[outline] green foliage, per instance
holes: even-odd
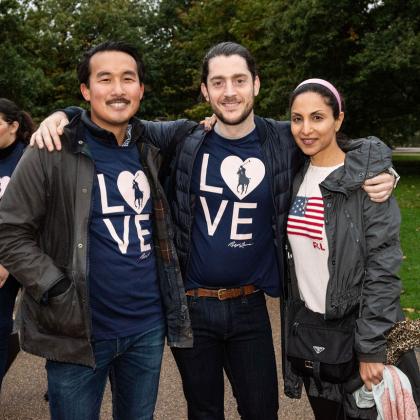
[[[13,0],[5,0],[0,3],[0,48],[1,52],[0,65],[0,96],[7,97],[15,101],[22,107],[32,111],[39,108],[39,100],[51,87],[50,82],[38,66],[38,60],[35,54],[24,45],[31,45],[32,39],[32,33],[28,33],[25,29],[25,16],[23,7],[26,3]]]
[[[395,191],[396,198],[400,207],[402,220],[401,227],[401,244],[404,256],[402,267],[400,271],[400,275],[403,285],[403,293],[401,297],[402,307],[411,309],[407,314],[411,317],[420,317],[420,304],[419,300],[420,292],[420,262],[418,252],[420,237],[420,154],[416,155],[393,155],[393,161],[395,166],[401,177],[400,183]]]
[[[416,135],[416,142],[420,147],[420,88],[420,3],[414,0],[404,1],[403,8],[400,1],[388,0],[372,11],[374,26],[368,31],[360,42],[360,51],[348,61],[356,68],[355,76],[352,80],[352,95],[351,100],[369,107],[369,116],[368,120],[362,113],[355,114],[354,125],[359,131],[368,132],[374,130],[377,135],[399,144],[407,144],[410,138]]]
[[[139,48],[146,62],[146,92],[141,111],[144,118],[173,118],[187,115],[199,119],[210,110],[200,102],[200,65],[206,51],[216,43],[228,40],[239,42],[251,50],[257,59],[262,86],[255,106],[258,114],[279,119],[288,118],[288,94],[303,78],[322,77],[335,83],[346,99],[347,109],[344,131],[351,137],[374,134],[393,144],[420,144],[420,3],[416,0],[382,0],[341,0],[333,2],[325,0],[180,0],[1,0],[0,5],[0,45],[2,52],[0,60],[0,94],[15,100],[39,118],[56,108],[71,104],[84,104],[79,92],[75,69],[81,53],[93,45],[108,39],[128,40]]]

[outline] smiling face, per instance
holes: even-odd
[[[10,123],[5,120],[2,114],[0,114],[0,149],[6,148],[14,142],[16,138],[16,134],[19,126],[19,124],[16,120]]]
[[[331,166],[336,164],[338,159],[343,157],[343,153],[337,144],[336,139],[336,133],[340,128],[345,115],[342,111],[336,120],[334,117],[332,108],[319,93],[308,91],[296,96],[291,107],[291,130],[294,138],[299,148],[307,155],[311,157],[312,163],[318,166]]]
[[[120,130],[125,130],[131,117],[133,117],[139,108],[144,91],[144,86],[139,78],[137,66],[135,59],[127,53],[119,51],[103,51],[93,55],[90,60],[90,67],[89,86],[83,83],[80,87],[83,96],[91,105],[91,118],[94,123],[103,128],[114,133]]]
[[[234,126],[253,121],[253,115],[254,97],[258,94],[260,85],[258,76],[253,80],[252,74],[249,70],[245,59],[239,55],[235,54],[229,56],[221,55],[210,59],[209,64],[209,70],[206,84],[202,82],[201,87],[202,94],[210,104],[213,111],[221,122],[227,125]]]

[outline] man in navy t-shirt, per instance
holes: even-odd
[[[264,292],[272,296],[279,296],[281,286],[273,230],[275,212],[270,173],[254,121],[253,104],[259,89],[259,78],[247,60],[252,58],[246,49],[231,43],[232,51],[220,49],[206,56],[208,71],[202,84],[202,92],[219,119],[214,130],[206,135],[195,156],[189,193],[194,199],[194,208],[189,255],[185,281],[194,335],[194,349],[173,349],[173,353],[182,377],[184,390],[188,403],[189,419],[224,419],[224,402],[223,370],[227,374],[238,402],[238,410],[244,419],[277,419],[278,397],[276,366],[270,323],[266,306]]]
[[[144,133],[144,125],[132,118],[139,108],[143,93],[143,65],[137,51],[127,43],[106,42],[87,52],[77,70],[82,94],[90,104],[90,112],[85,111],[69,125],[62,136],[63,150],[60,154],[31,149],[25,154],[1,202],[0,220],[2,263],[24,286],[22,309],[22,344],[24,349],[47,359],[48,393],[52,420],[77,419],[99,419],[100,408],[107,377],[111,377],[115,419],[151,419],[153,415],[157,394],[165,334],[168,326],[168,342],[172,345],[189,347],[192,343],[186,299],[173,244],[168,237],[172,229],[168,207],[157,178],[158,167],[155,160],[158,150]]]

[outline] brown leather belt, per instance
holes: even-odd
[[[259,290],[253,285],[245,285],[245,286],[234,288],[209,289],[203,288],[189,289],[191,290],[186,291],[186,295],[188,296],[217,298],[222,301],[223,300],[231,299],[249,295]]]

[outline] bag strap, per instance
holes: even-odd
[[[323,389],[322,382],[320,376],[320,362],[318,361],[313,361],[313,376],[315,384],[319,393],[320,394],[321,394]]]

